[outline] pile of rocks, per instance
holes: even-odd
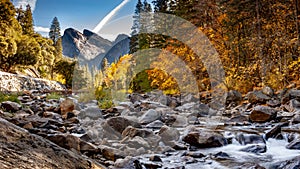
[[[4,91],[17,92],[27,90],[34,90],[45,91],[62,90],[66,90],[65,86],[55,81],[52,81],[39,78],[34,78],[26,76],[14,74],[3,72],[0,71],[0,91]]]
[[[213,168],[262,168],[290,168],[298,165],[300,156],[278,161],[272,159],[272,154],[268,156],[269,140],[283,140],[286,150],[293,150],[299,153],[300,145],[299,129],[300,119],[300,90],[294,89],[280,91],[276,93],[268,86],[261,90],[250,92],[243,97],[238,91],[229,91],[224,96],[224,104],[213,100],[208,94],[206,98],[189,94],[178,96],[166,96],[159,92],[155,92],[144,94],[130,94],[127,102],[120,102],[117,106],[103,110],[98,109],[97,101],[91,101],[87,103],[80,103],[72,96],[55,100],[47,100],[47,95],[33,90],[19,97],[21,104],[6,102],[1,103],[2,111],[0,115],[8,121],[26,129],[31,133],[41,136],[66,149],[70,150],[79,155],[85,155],[110,168],[194,168],[198,166]],[[223,149],[231,146],[239,146],[238,152],[246,155],[245,159],[239,159]],[[250,158],[254,153],[256,158]]]

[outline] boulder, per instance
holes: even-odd
[[[105,169],[105,167],[97,163],[92,160],[71,151],[65,149],[53,143],[48,140],[30,133],[25,130],[10,123],[0,118],[0,134],[1,132],[0,140],[1,150],[0,148],[2,158],[0,158],[1,169],[22,168],[59,168],[72,169],[76,168],[87,169]]]
[[[140,123],[143,124],[148,124],[156,120],[159,120],[161,116],[161,115],[158,111],[151,109],[150,109],[142,115],[139,119]]]
[[[70,99],[66,99],[60,103],[60,109],[62,117],[65,118],[68,112],[72,112],[74,110],[75,106],[74,102],[72,102],[74,101]]]
[[[274,91],[271,87],[267,86],[264,86],[262,90],[262,93],[270,97],[273,97],[274,93]]]
[[[266,95],[261,91],[251,91],[253,92],[249,92],[247,95],[248,99],[249,102],[253,104],[258,103],[265,103],[272,98],[270,98],[270,97]]]
[[[77,137],[69,134],[56,134],[52,135],[48,135],[46,138],[56,144],[60,146],[69,150],[75,150],[79,152],[80,150],[80,142],[81,142],[80,138]]]
[[[159,129],[163,126],[164,126],[164,123],[162,121],[158,120],[155,121],[146,125],[146,128]]]
[[[84,109],[80,110],[80,113],[78,115],[79,118],[83,119],[88,117],[89,118],[93,120],[96,120],[100,118],[102,119],[103,117],[102,113],[98,106],[90,106]]]
[[[14,113],[15,112],[21,109],[22,106],[19,104],[15,102],[9,101],[5,101],[1,103],[1,109],[2,107],[5,111]]]
[[[289,160],[280,161],[273,164],[268,168],[277,169],[298,169],[300,165],[300,156],[298,156],[294,158]]]
[[[161,139],[164,143],[168,145],[172,145],[173,147],[173,143],[179,140],[180,136],[180,135],[179,131],[175,128],[170,127],[165,125],[166,126],[164,126],[160,129],[158,133],[161,138]]]
[[[236,139],[241,145],[254,144],[265,144],[265,141],[263,137],[259,135],[251,134],[239,134],[236,138]]]
[[[226,105],[230,105],[228,104],[233,103],[237,105],[243,100],[242,95],[241,93],[235,90],[230,90],[229,92],[225,93],[224,98],[226,101]]]
[[[290,91],[289,89],[289,93],[288,91],[290,98],[291,99],[295,99],[293,98],[298,99],[300,99],[300,90],[295,89],[291,89]]]
[[[129,126],[122,132],[122,136],[124,137],[128,136],[132,138],[136,136],[142,137],[144,138],[154,135],[152,131],[150,130],[144,129],[140,129],[132,127],[133,126]]]
[[[296,139],[294,140],[287,145],[286,146],[287,149],[293,149],[300,150],[300,139]]]
[[[276,120],[275,119],[277,115],[277,111],[275,109],[265,106],[257,106],[253,108],[249,117],[249,120],[253,122],[261,123],[268,122],[272,120]]]
[[[264,145],[251,145],[244,148],[240,149],[240,151],[253,153],[257,154],[258,153],[264,153],[268,150],[267,149],[266,145],[262,144]]]
[[[220,147],[226,145],[227,145],[227,140],[220,134],[214,132],[200,131],[192,131],[185,135],[184,135],[182,140],[187,143],[191,145],[191,146],[195,146],[199,148],[205,148]]]
[[[268,131],[267,131],[265,135],[265,139],[268,140],[270,138],[283,138],[282,134],[281,133],[281,129],[284,124],[279,124],[275,126]]]
[[[128,119],[124,117],[120,117],[120,116],[118,117],[114,117],[107,119],[106,124],[110,127],[115,131],[119,133],[121,133],[129,126],[131,126],[137,128],[141,128],[141,125],[138,123]]]

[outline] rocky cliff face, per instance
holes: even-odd
[[[77,57],[82,57],[88,60],[94,59],[98,54],[103,53],[113,44],[111,42],[105,39],[90,31],[86,30],[85,30],[81,33],[75,29],[69,28],[70,29],[66,29],[62,38],[63,52],[64,55],[72,58]]]
[[[77,57],[79,60],[80,64],[87,64],[91,66],[96,66],[100,68],[101,63],[104,58],[107,58],[110,63],[114,61],[119,59],[119,57],[129,52],[129,37],[123,34],[119,35],[114,42],[112,42],[99,36],[99,35],[88,30],[84,30],[82,33],[72,28],[68,28],[70,29],[66,29],[62,38],[63,52],[64,55],[72,58]]]

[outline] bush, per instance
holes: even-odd
[[[18,94],[7,94],[0,92],[0,102],[9,101],[20,103],[20,100],[18,98]]]
[[[104,87],[100,86],[102,87],[98,87],[95,91],[95,96],[98,101],[99,105],[99,106],[101,109],[105,109],[113,107],[113,102],[111,94],[111,90],[108,88]]]
[[[59,99],[64,97],[64,96],[58,93],[54,92],[55,93],[49,93],[46,98],[48,99],[46,100],[55,99]]]

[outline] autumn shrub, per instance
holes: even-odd
[[[101,86],[96,89],[95,90],[95,97],[97,100],[100,108],[105,109],[110,108],[114,105],[113,102],[112,96],[111,93],[111,89],[106,87]]]

